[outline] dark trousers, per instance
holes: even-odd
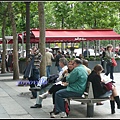
[[[55,104],[55,93],[59,90],[66,88],[68,86],[63,86],[60,84],[56,85],[55,83],[49,90],[49,93],[52,94],[53,104]]]
[[[105,62],[102,58],[101,60],[101,64],[105,72]]]
[[[114,66],[107,64],[106,65],[106,71],[105,75],[109,76],[108,75],[110,72],[110,79],[114,80],[113,74],[114,68]]]
[[[29,78],[30,89],[31,88],[32,88],[36,86],[38,82],[38,80],[35,80],[31,78]],[[31,91],[33,97],[37,98],[37,91]]]

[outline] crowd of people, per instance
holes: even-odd
[[[53,54],[48,47],[47,49],[46,47],[45,56],[46,75],[41,77],[40,73],[40,66],[42,59],[42,55],[37,47],[35,46],[32,47],[30,53],[27,57],[28,57],[28,64],[24,72],[24,79],[28,79],[30,82],[30,88],[35,88],[42,77],[46,77],[46,79],[50,77],[51,75],[51,70],[52,62],[54,61],[57,68],[57,72],[58,76],[55,81],[48,86],[38,91],[31,91],[32,97],[31,95],[31,99],[36,99],[36,101],[35,105],[34,105],[29,108],[42,108],[42,103],[43,99],[47,98],[47,96],[51,94],[52,96],[53,104],[53,108],[51,112],[50,111],[50,116],[54,118],[59,117],[59,118],[64,117],[68,117],[68,115],[66,112],[65,104],[65,100],[70,101],[66,98],[73,97],[78,97],[82,96],[86,88],[87,83],[88,81],[92,82],[94,97],[97,98],[106,97],[110,97],[111,114],[115,114],[115,101],[117,104],[117,108],[120,109],[120,100],[115,86],[114,75],[113,76],[114,71],[114,67],[111,63],[112,58],[115,58],[115,55],[113,51],[113,46],[109,43],[104,49],[100,57],[101,57],[101,64],[94,65],[92,70],[89,68],[88,63],[89,61],[85,59],[86,57],[90,55],[89,51],[86,50],[83,55],[81,54],[77,57],[73,58],[72,60],[66,58],[71,58],[71,57],[68,51],[65,53],[58,50],[56,55],[53,55]],[[101,76],[102,71],[107,77],[110,73],[110,77],[112,84],[112,89],[108,91],[108,90],[104,88],[103,83],[105,83],[104,79]],[[13,56],[12,52],[9,52],[9,54],[6,58],[6,69],[8,72],[12,71],[13,61]],[[101,103],[96,103],[96,105],[103,105],[103,103],[99,102]]]
[[[106,57],[106,68],[105,75],[108,76],[110,72],[110,77],[112,85],[112,89],[110,90],[105,89],[104,85],[103,87],[103,82],[105,85],[105,81],[103,77],[102,79],[101,73],[105,70],[104,69],[105,66],[101,66],[104,64],[98,64],[93,67],[93,70],[89,69],[88,64],[88,60],[87,60],[83,57],[79,58],[75,58],[72,60],[67,60],[65,56],[58,50],[55,58],[51,52],[50,52],[48,48],[46,48],[46,57],[45,55],[46,61],[46,76],[48,79],[51,75],[50,74],[50,68],[52,65],[52,61],[53,59],[56,60],[56,64],[55,64],[58,69],[58,76],[54,82],[48,87],[48,86],[42,89],[33,94],[32,92],[33,97],[31,98],[36,98],[36,102],[35,105],[31,106],[31,108],[42,108],[42,100],[46,98],[47,98],[48,95],[52,94],[53,104],[53,109],[50,113],[50,116],[54,118],[61,118],[68,117],[68,115],[66,112],[65,104],[65,100],[70,97],[81,97],[86,89],[86,86],[88,81],[92,82],[94,97],[94,98],[109,97],[110,97],[111,114],[114,114],[115,112],[115,101],[117,104],[117,108],[120,109],[120,101],[119,96],[116,89],[113,75],[114,67],[115,66],[110,65],[109,61],[113,58],[115,58],[114,54],[112,51],[112,45],[110,44],[108,45],[107,46],[101,57],[103,61],[105,56]],[[42,55],[38,52],[36,59],[37,58],[39,64],[39,66],[42,59]],[[40,75],[39,73],[36,79],[38,81],[40,81]],[[36,67],[37,64],[33,64],[33,68],[38,68],[41,66]],[[35,48],[32,49],[36,54],[37,48],[33,47]],[[97,105],[104,105],[101,103],[97,103]],[[29,77],[25,77],[28,78],[30,81],[30,78]],[[38,54],[40,55],[38,58]],[[32,58],[34,58],[33,55]],[[33,80],[35,79],[33,78],[32,78]],[[35,84],[34,87],[36,86]]]

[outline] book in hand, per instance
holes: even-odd
[[[109,78],[111,77],[104,75],[102,77],[101,75],[103,82],[104,80],[105,85],[106,84],[112,81],[113,80]]]

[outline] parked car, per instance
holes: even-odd
[[[82,54],[82,48],[78,48],[80,49],[74,49],[74,53],[76,53],[76,56],[79,56],[79,54]],[[90,56],[95,56],[95,52],[94,49],[88,49],[90,52]],[[96,56],[99,56],[99,54],[100,53],[96,52]],[[86,49],[83,49],[83,53],[85,50]]]

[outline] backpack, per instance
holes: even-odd
[[[55,83],[56,79],[60,76],[57,74],[52,74],[54,75],[50,75],[47,79],[48,83]]]
[[[65,99],[64,103],[65,107],[65,111],[67,115],[68,116],[70,112],[70,104],[68,99]]]

